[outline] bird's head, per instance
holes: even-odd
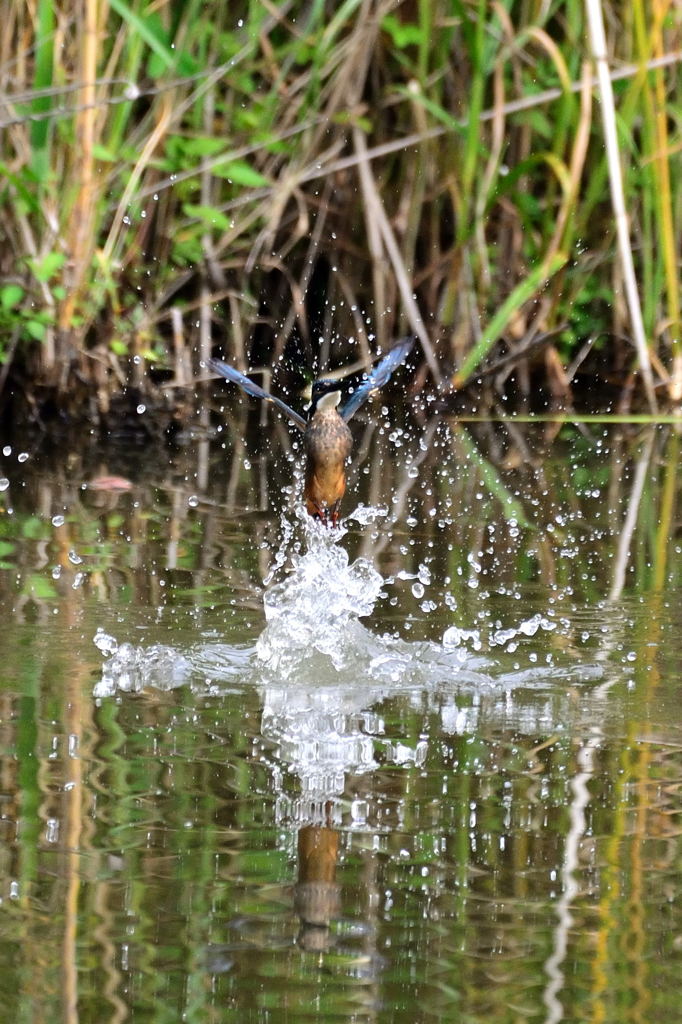
[[[342,397],[342,392],[339,388],[339,381],[331,379],[321,379],[313,382],[312,390],[310,407],[308,413],[309,418],[313,416],[317,411],[327,411],[337,407]]]

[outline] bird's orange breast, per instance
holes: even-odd
[[[323,515],[325,510],[338,504],[344,494],[346,485],[346,472],[345,465],[352,447],[352,435],[346,423],[335,410],[315,414],[305,433],[306,461],[305,486],[304,491],[307,510],[311,515]]]

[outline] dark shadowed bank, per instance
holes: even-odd
[[[170,434],[194,422],[213,388],[198,388],[211,354],[263,372],[293,400],[313,374],[349,363],[362,367],[408,330],[419,335],[410,386],[453,411],[577,404],[620,411],[679,400],[679,161],[668,158],[678,144],[680,11],[669,7],[664,18],[638,0],[633,3],[515,2],[496,4],[451,0],[174,4],[149,5],[145,0],[36,1],[9,0],[0,33],[0,200],[4,239],[0,252],[0,385],[5,418],[46,427],[88,421],[108,430],[149,413],[143,430]],[[604,56],[602,81],[594,79],[595,57]],[[606,26],[606,54],[600,50],[599,24]],[[615,209],[623,229],[617,240]]]

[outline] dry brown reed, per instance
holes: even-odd
[[[340,6],[325,1],[302,13],[294,3],[221,7],[189,4],[179,13],[138,0],[76,4],[11,0],[0,34],[0,166],[6,178],[1,196],[8,243],[1,257],[0,323],[9,339],[0,352],[38,382],[58,389],[74,412],[80,385],[95,385],[101,412],[124,381],[150,393],[159,379],[187,388],[201,373],[201,363],[218,347],[237,363],[324,369],[354,355],[353,337],[364,359],[408,328],[419,336],[425,367],[437,387],[463,386],[492,359],[519,355],[518,384],[529,391],[533,374],[565,376],[580,352],[601,349],[617,368],[633,369],[631,344],[612,337],[623,325],[613,279],[622,273],[629,304],[629,327],[649,404],[655,405],[654,367],[678,402],[682,385],[678,275],[678,175],[669,158],[676,143],[678,88],[667,69],[679,59],[680,18],[665,0],[646,10],[639,0],[623,32],[608,39],[600,31],[602,5],[571,0],[564,10],[438,1],[353,0]],[[604,129],[592,121],[590,49],[596,55]],[[565,324],[534,363],[528,341]],[[622,270],[614,270],[612,247],[618,235]],[[620,6],[608,9],[610,26],[618,23]]]

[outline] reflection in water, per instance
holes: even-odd
[[[340,887],[336,881],[336,873],[340,841],[340,832],[329,825],[303,825],[298,832],[298,876],[295,888],[294,906],[302,924],[297,941],[305,950],[318,952],[327,949],[330,944],[330,926],[340,911]],[[328,819],[332,816],[329,805],[326,811]]]
[[[499,648],[518,656],[519,644],[553,633],[557,622],[539,613],[511,628],[494,627],[486,633],[449,626],[440,644],[431,641],[411,642],[374,632],[359,621],[371,614],[383,590],[390,585],[364,556],[351,562],[342,542],[343,530],[332,531],[304,518],[305,542],[292,544],[290,571],[264,592],[266,624],[253,649],[245,651],[214,643],[181,652],[169,647],[144,648],[120,645],[100,631],[94,641],[108,658],[94,692],[101,698],[122,690],[171,689],[187,685],[213,694],[241,679],[262,692],[261,736],[270,750],[278,824],[298,830],[298,875],[294,902],[301,921],[300,943],[306,950],[328,949],[330,924],[340,908],[339,887],[335,880],[340,835],[332,820],[340,819],[341,803],[349,775],[356,777],[388,764],[424,766],[431,738],[386,737],[384,721],[375,708],[398,691],[438,705],[443,733],[475,734],[484,716],[487,729],[517,727],[538,733],[555,721],[558,712],[534,696],[564,678],[573,686],[600,679],[603,670],[594,665],[553,666],[551,657],[544,666],[501,671],[492,655]],[[298,779],[298,795],[292,800],[283,770]],[[382,513],[365,507],[355,514],[370,523]],[[351,817],[350,830],[367,828],[362,810],[357,820]],[[547,970],[558,979],[559,954]],[[281,549],[276,557],[279,571],[288,563]],[[292,543],[293,530],[283,531],[284,545]],[[556,985],[546,997],[556,1007]]]
[[[548,979],[543,995],[543,1000],[547,1009],[546,1024],[558,1024],[565,1016],[565,1009],[560,999],[560,994],[565,982],[563,967],[569,947],[570,930],[574,923],[571,907],[580,894],[579,870],[580,866],[580,846],[586,830],[586,808],[590,798],[588,785],[594,774],[594,760],[604,738],[600,728],[594,727],[591,735],[578,752],[576,759],[578,769],[570,782],[571,798],[569,809],[569,826],[564,844],[563,862],[561,868],[561,892],[555,907],[557,923],[553,933],[553,949],[544,966]]]
[[[152,688],[166,690],[188,685],[200,691],[217,693],[227,685],[239,682],[259,687],[263,695],[263,733],[277,746],[281,759],[294,766],[305,787],[315,790],[314,776],[325,779],[321,797],[343,789],[345,773],[374,769],[380,721],[362,710],[397,692],[433,690],[441,699],[443,686],[468,696],[460,714],[448,709],[448,716],[470,731],[476,727],[476,714],[494,705],[508,718],[511,692],[517,695],[513,714],[520,714],[525,692],[545,688],[564,678],[583,683],[599,679],[603,670],[594,664],[555,665],[554,653],[546,651],[541,666],[534,645],[524,669],[517,658],[513,670],[501,671],[495,656],[522,653],[524,644],[557,630],[556,614],[552,609],[503,628],[497,621],[485,629],[446,628],[441,641],[406,641],[395,635],[375,632],[359,621],[371,615],[380,596],[394,581],[381,575],[364,556],[352,562],[342,544],[343,530],[332,531],[305,519],[306,541],[302,554],[300,541],[293,544],[291,568],[282,581],[269,586],[263,595],[266,625],[251,650],[219,643],[193,645],[180,650],[167,645],[135,646],[98,631],[94,642],[108,658],[94,692],[97,697]]]
[[[674,1019],[679,998],[679,792],[682,785],[682,728],[679,723],[680,648],[679,551],[676,538],[677,440],[668,432],[634,439],[616,435],[602,450],[591,427],[552,465],[478,427],[475,436],[431,423],[412,440],[391,423],[371,441],[384,455],[354,466],[352,486],[364,499],[343,534],[306,528],[285,505],[282,521],[268,511],[279,491],[278,468],[247,439],[222,478],[201,460],[208,494],[185,466],[152,488],[127,466],[92,466],[77,479],[122,472],[134,485],[105,503],[65,477],[10,482],[3,557],[15,560],[0,586],[16,627],[0,637],[5,672],[0,701],[0,956],[0,986],[10,1019],[101,1021],[155,1019],[217,1021],[355,1020],[604,1021]]]

